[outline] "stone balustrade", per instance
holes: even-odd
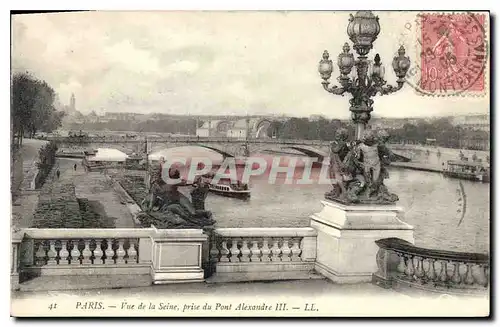
[[[312,228],[220,228],[215,230],[210,239],[210,261],[218,280],[241,280],[264,279],[284,279],[288,278],[297,279],[305,278],[314,268],[314,262],[316,258],[316,231]]]
[[[65,276],[69,275],[86,276],[108,276],[105,283],[112,286],[123,287],[123,279],[119,275],[137,276],[141,287],[152,284],[204,281],[202,248],[207,248],[207,237],[201,229],[157,229],[152,225],[150,228],[85,229],[47,229],[29,228],[12,231],[11,276],[12,289],[19,289],[23,284],[41,276]]]
[[[378,270],[373,276],[373,282],[378,285],[387,288],[411,287],[431,291],[456,294],[465,293],[478,293],[483,294],[489,287],[490,264],[488,255],[477,253],[466,253],[426,249],[417,247],[399,238],[388,238],[375,241],[379,248],[377,255],[377,262]]]
[[[145,262],[140,260],[141,252],[141,243],[146,242],[150,244],[149,240],[152,230],[147,228],[142,229],[44,229],[28,228],[22,230],[24,235],[21,245],[22,259],[20,263],[22,270],[29,274],[42,275],[64,275],[69,273],[86,275],[91,274],[127,274],[131,273],[150,274],[150,260]],[[142,252],[151,250],[146,247]]]

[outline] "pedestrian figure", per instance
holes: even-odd
[[[77,168],[77,164],[75,162],[74,167],[75,172]]]
[[[56,173],[58,180],[60,176],[60,173],[59,168]]]

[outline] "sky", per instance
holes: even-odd
[[[292,116],[307,117],[314,114],[343,119],[350,116],[347,96],[335,96],[323,90],[317,68],[323,52],[327,48],[334,63],[344,43],[349,41],[346,31],[350,12],[158,12],[89,12],[17,15],[12,17],[12,72],[27,71],[46,81],[54,88],[63,104],[68,104],[71,93],[76,95],[76,106],[82,113],[127,112],[204,115],[282,114]],[[375,98],[374,114],[386,117],[408,117],[489,113],[489,94],[478,97],[433,97],[420,95],[408,84],[402,90],[392,95]],[[375,12],[380,18],[381,32],[370,55],[379,53],[386,68],[386,80],[394,85],[396,78],[391,66],[392,59],[401,43],[405,46],[412,62],[416,59],[418,34],[415,28],[416,12]],[[339,68],[335,66],[331,81],[336,83]]]

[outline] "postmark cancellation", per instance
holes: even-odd
[[[472,97],[483,96],[487,94],[489,75],[489,63],[488,24],[489,16],[488,12],[474,13],[455,13],[421,12],[415,18],[417,50],[414,69],[408,72],[407,79],[409,84],[413,86],[417,93],[424,96],[463,96]]]

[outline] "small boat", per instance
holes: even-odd
[[[483,163],[478,161],[458,160],[450,160],[447,162],[447,166],[443,172],[444,176],[455,178],[490,183],[490,168]]]
[[[217,184],[213,183],[213,175],[205,175],[203,177],[208,184],[209,191],[218,195],[235,198],[242,199],[246,199],[250,198],[251,194],[250,188],[249,188],[248,184],[240,183],[231,183],[230,179],[221,178]]]

